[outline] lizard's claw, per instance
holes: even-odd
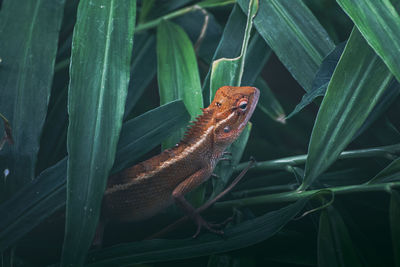
[[[219,228],[221,228],[225,227],[227,224],[233,220],[233,216],[230,217],[221,223],[210,223],[205,220],[198,214],[195,217],[195,221],[197,225],[197,229],[195,235],[194,233],[193,238],[196,238],[200,233],[202,228],[204,228],[211,232],[215,234],[222,235],[224,234],[224,231]]]

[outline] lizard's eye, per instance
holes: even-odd
[[[220,102],[216,102],[216,106],[219,107],[221,106],[221,103]]]
[[[243,99],[239,101],[237,106],[243,111],[245,111],[247,109],[247,105],[248,103],[247,99]]]

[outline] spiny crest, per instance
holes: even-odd
[[[188,127],[186,131],[182,140],[182,142],[187,143],[191,143],[193,142],[199,137],[203,134],[206,129],[206,125],[208,124],[212,117],[213,113],[213,111],[208,109],[203,109],[203,113],[197,117],[194,121],[192,121],[193,124]]]

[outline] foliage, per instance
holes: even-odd
[[[66,266],[124,266],[142,263],[161,265],[179,260],[186,264],[217,266],[223,265],[326,266],[400,266],[400,197],[399,193],[400,179],[399,86],[400,6],[396,1],[338,0],[310,0],[296,1],[274,0],[110,0],[39,0],[35,1],[3,0],[0,4],[0,168],[0,250],[2,266],[40,266],[54,264]],[[110,226],[106,229],[104,249],[90,248],[98,219],[102,196],[108,175],[159,153],[162,146],[171,146],[180,138],[188,121],[198,115],[201,107],[208,105],[220,85],[255,85],[262,91],[258,107],[244,133],[228,150],[232,152],[231,161],[221,161],[215,171],[219,178],[212,178],[189,198],[198,205],[221,192],[237,174],[248,166],[250,155],[258,160],[235,190],[204,213],[209,220],[223,220],[234,212],[235,218],[226,228],[224,238],[206,232],[192,240],[193,226],[189,223],[159,239],[145,240],[180,217],[181,212],[172,207],[148,221]]]

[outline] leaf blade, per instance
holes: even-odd
[[[254,23],[255,27],[271,48],[293,76],[306,91],[310,91],[312,81],[323,59],[335,46],[325,31],[305,4],[301,1],[289,1],[267,0],[260,2],[259,11],[254,19]],[[249,0],[239,0],[238,2],[242,10],[246,10]]]
[[[69,124],[67,139],[68,158],[67,175],[67,194],[66,227],[61,263],[62,266],[73,266],[82,264],[92,241],[100,211],[100,206],[109,172],[113,164],[123,117],[129,79],[130,61],[132,49],[136,7],[136,0],[126,0],[123,5],[115,1],[79,2],[77,20],[74,31],[71,58],[69,91],[68,102]]]
[[[375,1],[358,0],[354,1],[344,0],[337,0],[338,3],[347,14],[348,14],[368,43],[382,59],[398,80],[400,80],[400,64],[398,60],[400,53],[400,17],[395,8],[389,0]]]
[[[385,65],[368,45],[357,30],[353,30],[345,49],[332,77],[318,113],[311,136],[306,164],[304,181],[298,190],[303,190],[312,184],[314,180],[334,162],[340,153],[350,142],[356,132],[361,126],[391,81],[392,75]]]
[[[203,106],[203,100],[197,62],[192,43],[182,28],[174,23],[167,21],[162,21],[157,28],[157,73],[160,97],[160,104],[165,104],[173,100],[182,99],[187,108],[192,120],[201,113],[201,109]],[[164,147],[171,147],[182,138],[183,130],[165,142]]]
[[[15,143],[13,146],[6,146],[0,153],[0,170],[9,169],[10,173],[6,185],[2,179],[0,183],[0,200],[7,197],[19,187],[33,179],[34,175],[40,136],[46,115],[48,102],[50,94],[57,48],[58,36],[61,25],[64,0],[40,0],[27,3],[23,1],[3,1],[0,20],[0,46],[2,61],[0,72],[0,111],[9,121],[13,130],[13,135]],[[19,17],[25,19],[14,19]]]

